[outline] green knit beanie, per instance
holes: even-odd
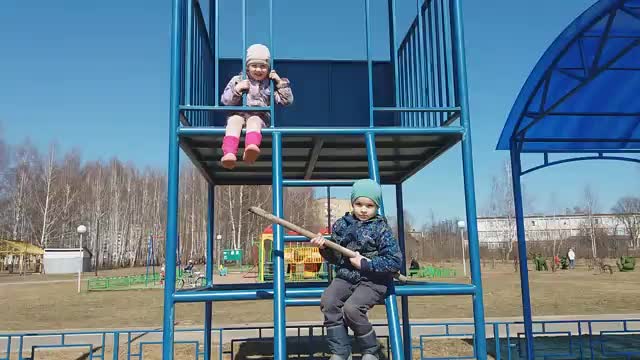
[[[362,179],[357,181],[353,185],[351,193],[351,203],[353,204],[356,199],[360,197],[365,197],[371,199],[379,208],[382,203],[382,194],[380,185],[376,182],[370,179]]]

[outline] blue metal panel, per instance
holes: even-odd
[[[324,61],[278,60],[276,66],[280,75],[290,79],[295,100],[293,104],[287,107],[275,106],[278,127],[327,127],[352,126],[369,127],[367,62],[358,62],[338,61],[334,62]],[[389,63],[373,61],[372,69],[375,80],[373,88],[373,101],[376,106],[394,106],[394,96],[393,66]],[[220,63],[218,87],[223,90],[230,78],[241,72],[240,60],[223,59]],[[393,114],[375,114],[375,126],[395,126]],[[214,126],[225,126],[227,113],[215,114]],[[314,74],[314,81],[308,81],[309,74]],[[220,97],[222,90],[215,96]]]

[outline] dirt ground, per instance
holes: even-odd
[[[0,331],[13,331],[67,329],[132,328],[157,327],[162,325],[162,289],[76,293],[76,284],[74,276],[48,276],[34,275],[20,276],[1,274],[0,282]],[[531,296],[534,315],[574,315],[636,313],[640,304],[640,283],[637,272],[606,274],[599,274],[580,266],[571,271],[545,272],[530,271]],[[521,316],[521,306],[519,274],[514,272],[512,266],[506,264],[483,267],[484,304],[486,317]],[[471,299],[467,296],[438,296],[434,297],[414,297],[410,299],[410,315],[412,319],[431,319],[464,318],[472,316]],[[232,324],[265,323],[272,321],[272,301],[219,302],[214,304],[214,322],[216,326]],[[177,304],[176,309],[176,318],[180,326],[201,325],[204,306],[200,304]],[[287,321],[322,321],[319,309],[294,307],[287,309]],[[256,280],[244,274],[232,274],[214,280],[218,283],[251,282]],[[144,273],[145,268],[100,272],[100,276]],[[377,306],[371,311],[370,318],[384,320],[386,316],[384,306]],[[457,279],[440,279],[452,282],[467,282],[459,268]],[[93,275],[85,273],[85,279]]]

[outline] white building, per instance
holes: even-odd
[[[81,268],[83,272],[91,271],[91,263],[92,253],[87,249],[83,247],[82,252],[80,248],[45,248],[43,258],[44,268],[45,274],[54,274],[77,273]]]
[[[526,216],[524,220],[525,226],[526,241],[549,241],[565,239],[580,235],[582,229],[585,229],[590,217],[584,214],[573,214],[571,215],[558,215]],[[516,232],[515,218],[499,217],[479,217],[477,220],[479,241],[481,245],[490,249],[507,248],[510,241],[517,241]],[[627,230],[623,224],[616,216],[616,214],[593,214],[593,219],[595,226],[603,230],[609,235],[628,236]]]
[[[328,201],[326,197],[322,197],[315,200],[317,205],[317,215],[321,222],[323,224],[327,223],[328,213],[329,206],[331,210],[331,215],[330,220],[331,224],[332,224],[346,213],[351,211],[351,204],[349,199],[343,199],[331,197]]]

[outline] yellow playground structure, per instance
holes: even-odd
[[[292,242],[286,244],[284,251],[284,257],[286,268],[286,281],[293,281],[315,280],[322,279],[327,277],[327,266],[319,252],[318,248],[314,246],[309,246],[308,243],[300,242]],[[272,257],[273,231],[271,226],[267,226],[261,235],[258,253],[258,282],[273,281]],[[324,229],[321,234],[329,234],[328,229]],[[288,235],[299,235],[289,230]]]

